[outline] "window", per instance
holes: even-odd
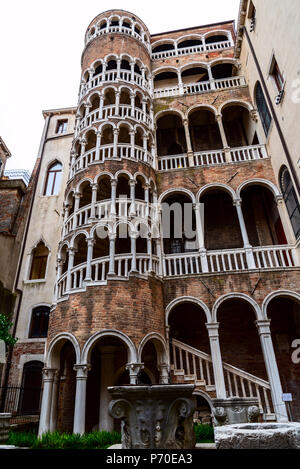
[[[30,272],[29,279],[32,280],[40,279],[44,279],[45,277],[47,262],[49,251],[45,245],[42,241],[33,249],[32,254],[32,259]]]
[[[255,30],[256,18],[256,10],[251,0],[250,3],[248,13],[248,17],[250,21],[250,32],[253,32]]]
[[[32,311],[32,314],[30,327],[29,334],[29,338],[45,338],[47,337],[49,318],[50,308],[47,306],[37,306],[39,307],[35,307]]]
[[[286,206],[292,226],[296,239],[300,234],[300,208],[296,193],[288,170],[285,166],[281,171],[280,178],[280,183],[281,189]]]
[[[267,136],[269,130],[272,118],[267,105],[263,92],[261,85],[259,82],[257,82],[255,94],[256,103],[257,107],[265,133]]]
[[[66,119],[62,120],[58,120],[57,122],[56,131],[57,134],[61,134],[66,133],[67,129],[68,120]]]
[[[274,57],[270,71],[270,74],[273,78],[276,84],[278,91],[281,91],[283,87],[284,83],[283,77],[278,66],[277,62]]]
[[[62,164],[58,162],[56,162],[50,166],[48,170],[47,175],[44,193],[44,195],[50,196],[51,195],[58,195],[60,187],[60,185],[62,174]]]

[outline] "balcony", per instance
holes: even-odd
[[[232,89],[237,88],[243,86],[247,86],[244,76],[234,76],[229,78],[215,79],[201,82],[178,85],[173,86],[169,87],[161,88],[154,89],[153,95],[154,99],[171,97],[196,94],[201,94],[209,92],[219,90]]]
[[[261,160],[269,158],[266,149],[265,145],[252,145],[228,149],[228,153],[223,150],[210,150],[199,152],[194,152],[193,154],[192,163],[186,154],[178,155],[158,156],[158,170],[162,172],[166,171],[184,169],[193,167],[212,166],[224,164],[228,164]]]
[[[80,121],[78,129],[80,131],[85,130],[85,129],[102,120],[108,120],[114,117],[121,119],[131,119],[144,123],[149,127],[153,127],[152,121],[149,115],[141,109],[135,107],[133,109],[131,105],[121,104],[117,107],[114,103],[113,105],[109,105],[102,107],[102,113],[100,109],[96,109],[91,112]]]
[[[248,249],[228,249],[212,251],[206,251],[202,253],[193,252],[177,254],[163,255],[163,275],[166,277],[171,277],[191,275],[197,275],[205,273],[224,273],[240,271],[246,271],[250,269],[277,269],[299,267],[299,262],[294,247],[287,245],[275,246],[256,247]],[[254,258],[254,265],[252,260]]]
[[[184,55],[204,53],[207,52],[218,51],[232,47],[233,47],[233,43],[229,40],[224,40],[226,41],[221,41],[213,43],[207,44],[201,44],[193,46],[181,48],[172,49],[158,52],[154,52],[151,56],[152,60],[158,60],[167,58],[171,57],[175,57]]]

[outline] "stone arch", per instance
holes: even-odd
[[[187,302],[196,304],[198,306],[203,310],[206,316],[207,320],[208,323],[213,322],[211,313],[209,309],[205,303],[202,300],[195,297],[189,296],[183,296],[175,299],[170,302],[167,306],[165,312],[165,321],[167,326],[169,323],[168,319],[170,313],[175,306],[181,303]]]
[[[154,332],[147,334],[141,341],[138,347],[138,351],[137,356],[139,362],[141,362],[142,353],[143,349],[147,342],[152,340],[156,349],[157,352],[158,364],[163,363],[167,363],[168,361],[168,357],[167,344],[164,338],[161,334]]]
[[[241,191],[246,187],[252,185],[257,184],[265,186],[271,190],[271,191],[274,195],[274,197],[278,197],[281,196],[281,193],[276,185],[272,182],[266,179],[258,178],[254,178],[247,180],[240,184],[237,189],[236,192],[238,198],[242,197],[241,196]]]
[[[231,196],[233,201],[235,201],[237,198],[236,192],[230,186],[226,184],[220,183],[209,183],[202,187],[198,192],[196,196],[196,201],[199,202],[202,195],[208,190],[213,189],[217,189],[226,191]]]
[[[243,293],[234,292],[232,293],[228,293],[219,297],[215,303],[214,304],[212,310],[212,322],[217,322],[217,315],[218,309],[222,303],[229,299],[238,299],[243,300],[250,304],[250,305],[254,311],[257,320],[259,320],[263,319],[263,317],[261,309],[255,300],[249,296]]]
[[[189,190],[185,188],[181,187],[177,187],[176,189],[175,187],[173,188],[168,189],[161,194],[159,198],[158,203],[162,203],[164,199],[170,195],[178,193],[184,194],[191,198],[192,202],[192,203],[196,203],[196,199],[194,194]]]
[[[261,309],[262,309],[263,320],[264,319],[268,319],[267,310],[269,304],[274,298],[281,297],[290,298],[295,300],[299,302],[300,304],[300,294],[294,291],[288,290],[277,290],[268,294],[263,301]]]
[[[61,349],[65,342],[69,342],[73,345],[75,353],[76,358],[76,362],[78,365],[81,361],[80,358],[80,347],[78,342],[75,336],[70,333],[67,332],[56,335],[49,344],[46,355],[45,364],[47,368],[52,368],[56,369],[59,368],[59,353]],[[58,353],[58,357],[53,355]]]
[[[219,106],[218,111],[219,114],[222,114],[222,111],[227,107],[233,105],[237,105],[243,107],[249,111],[249,112],[254,110],[254,107],[248,102],[244,100],[234,99],[229,99],[221,104],[221,106]]]
[[[85,343],[82,350],[81,359],[81,363],[84,364],[89,363],[90,355],[94,344],[101,338],[107,336],[111,336],[115,337],[119,339],[126,345],[128,353],[128,363],[137,363],[137,353],[136,348],[134,344],[130,338],[124,333],[120,331],[113,329],[106,329],[99,332],[94,333]]]

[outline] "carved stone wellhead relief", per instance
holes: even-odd
[[[195,409],[195,398],[192,394],[194,389],[194,385],[157,385],[153,386],[132,386],[110,387],[108,389],[113,398],[109,406],[109,412],[112,417],[122,421],[122,448],[161,448],[172,449],[193,448],[195,445],[195,436],[193,428],[193,413]]]

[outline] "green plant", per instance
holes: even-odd
[[[194,424],[194,429],[196,437],[196,442],[199,443],[207,443],[214,442],[214,430],[212,425],[206,424],[196,424],[195,426]]]
[[[17,342],[18,338],[13,338],[9,331],[13,324],[12,323],[7,316],[1,313],[0,314],[0,340],[2,340],[8,345],[13,345]]]
[[[6,444],[11,445],[13,445],[19,447],[32,447],[34,444],[37,438],[36,434],[33,432],[17,432],[11,431],[10,430],[8,439]]]

